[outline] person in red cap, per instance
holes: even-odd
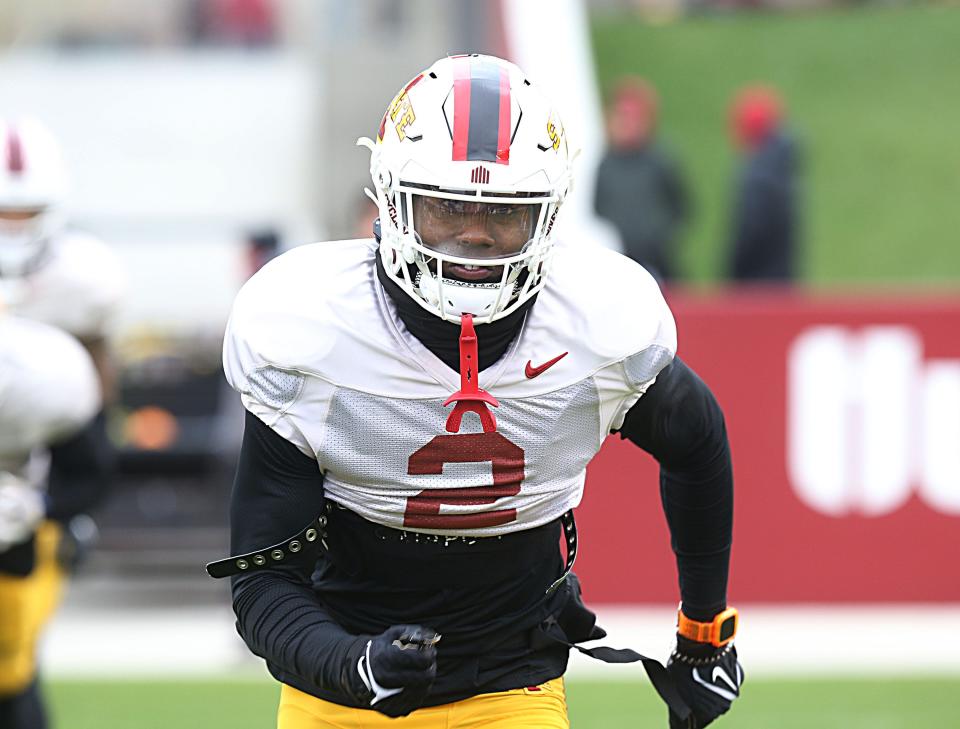
[[[797,199],[798,158],[795,141],[784,128],[784,105],[778,93],[771,88],[751,85],[736,94],[730,108],[730,128],[734,143],[741,153],[743,161],[738,174],[731,226],[731,248],[730,277],[737,281],[789,281],[795,277],[798,220]]]
[[[644,79],[627,76],[616,85],[608,113],[608,147],[597,170],[594,206],[597,214],[611,223],[620,235],[624,254],[643,266],[660,282],[667,282],[676,275],[675,264],[677,239],[689,216],[689,196],[681,169],[667,148],[656,137],[659,104],[655,88]]]

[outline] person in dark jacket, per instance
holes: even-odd
[[[737,174],[736,189],[731,225],[731,245],[730,276],[735,281],[790,281],[796,277],[798,225],[798,179],[799,169],[797,144],[785,128],[783,103],[774,90],[762,87],[749,87],[737,94],[731,107],[731,129],[733,138],[742,155],[742,164]]]
[[[598,168],[594,206],[598,215],[612,223],[621,237],[624,253],[643,266],[662,283],[676,276],[675,249],[679,233],[689,214],[689,197],[681,170],[667,150],[656,138],[658,102],[655,90],[647,81],[635,78],[627,78],[618,83],[608,115],[609,146]]]

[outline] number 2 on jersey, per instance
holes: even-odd
[[[500,498],[519,494],[524,476],[524,450],[497,432],[486,432],[475,434],[438,435],[411,455],[408,461],[408,475],[442,475],[446,463],[492,463],[493,485],[485,486],[425,490],[408,499],[404,517],[404,527],[440,529],[470,529],[497,526],[515,521],[517,516],[515,508],[464,514],[440,514],[441,505],[458,506],[490,504]]]

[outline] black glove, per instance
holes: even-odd
[[[682,636],[678,636],[677,645],[666,666],[684,700],[692,708],[692,714],[686,719],[682,719],[671,711],[669,715],[669,729],[701,729],[729,710],[732,703],[739,695],[744,676],[742,668],[738,662],[736,649],[731,642],[723,648],[717,648],[710,644],[692,641]]]
[[[389,627],[385,632],[368,641],[356,665],[360,678],[367,690],[365,697],[371,708],[390,717],[405,716],[420,707],[425,699],[436,675],[437,667],[437,644],[441,636],[433,630],[419,626],[402,625]]]

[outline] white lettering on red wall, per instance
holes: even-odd
[[[787,453],[790,482],[797,495],[810,508],[833,517],[852,514],[879,516],[895,512],[915,493],[931,508],[950,514],[960,514],[960,360],[924,360],[923,340],[917,331],[905,326],[869,326],[857,329],[839,326],[816,326],[805,330],[794,340],[788,352]]]

